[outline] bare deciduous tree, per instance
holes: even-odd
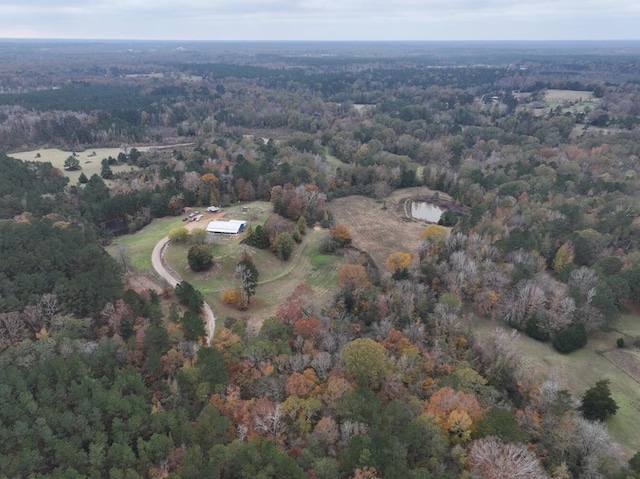
[[[281,406],[279,403],[275,404],[265,399],[259,400],[253,412],[254,428],[258,431],[262,432],[270,436],[274,442],[278,442],[280,435],[284,433],[286,429],[286,425],[284,421]]]
[[[473,442],[469,452],[469,464],[482,475],[483,479],[542,479],[548,477],[538,460],[524,445],[503,442],[495,437],[489,436]]]
[[[49,326],[54,318],[55,316],[59,314],[62,308],[57,296],[54,294],[47,293],[42,295],[39,300],[37,305],[40,313],[43,317],[45,322],[45,325]]]
[[[325,351],[321,351],[315,355],[311,361],[311,366],[316,372],[319,378],[325,379],[328,372],[332,367],[333,362],[331,354]]]
[[[21,318],[23,321],[31,331],[31,332],[35,333],[41,330],[45,325],[45,321],[36,305],[27,305],[21,314]]]
[[[301,372],[309,366],[310,362],[310,355],[306,354],[297,353],[289,357],[289,365],[292,371],[297,372]]]
[[[589,304],[595,295],[598,278],[594,271],[589,268],[583,266],[571,272],[568,283],[569,287],[579,291],[580,295],[580,298],[584,303]]]
[[[18,312],[0,313],[0,350],[16,344],[24,338],[24,325]]]

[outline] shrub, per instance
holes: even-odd
[[[625,342],[624,338],[621,337],[617,339],[616,343],[618,348],[623,348],[625,346]]]
[[[189,238],[189,231],[184,227],[181,227],[170,230],[169,235],[169,240],[175,243],[186,243]]]
[[[224,303],[229,304],[233,304],[235,305],[238,301],[239,296],[239,292],[235,289],[227,289],[222,292],[221,298]]]
[[[532,338],[543,342],[549,340],[549,334],[545,330],[541,328],[539,322],[539,318],[535,315],[531,316],[526,324],[525,330],[526,334]]]
[[[188,252],[188,262],[191,269],[196,272],[204,271],[209,269],[213,264],[213,256],[209,247],[205,245],[195,245],[190,248]]]
[[[438,221],[438,225],[444,226],[448,227],[455,226],[458,220],[457,216],[453,211],[449,210],[445,210],[442,214],[440,220]]]
[[[558,351],[565,354],[581,348],[587,344],[587,334],[583,323],[575,324],[557,333],[553,341],[554,348]]]
[[[338,247],[343,247],[349,245],[352,241],[352,237],[350,232],[346,225],[342,224],[335,224],[330,230],[330,234],[332,239]]]
[[[630,468],[635,472],[640,472],[640,452],[636,452],[636,454],[628,461],[629,465]]]
[[[293,251],[295,247],[295,243],[291,235],[287,232],[283,232],[276,236],[272,246],[272,250],[280,259],[284,261],[288,260]]]

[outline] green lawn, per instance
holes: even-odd
[[[218,236],[211,246],[215,261],[214,267],[207,272],[195,273],[188,268],[186,258],[190,245],[171,244],[166,251],[167,262],[179,275],[203,293],[208,303],[217,311],[224,311],[228,314],[249,315],[255,318],[263,319],[275,313],[276,309],[293,291],[300,283],[307,283],[313,288],[321,302],[331,298],[330,292],[335,289],[337,266],[343,261],[341,257],[319,253],[320,244],[326,232],[309,229],[301,244],[296,246],[291,258],[283,263],[268,250],[261,250],[241,244],[242,235],[235,237]],[[151,254],[155,244],[171,230],[185,225],[181,217],[169,217],[156,220],[137,233],[116,238],[108,250],[117,260],[125,263],[130,271],[139,273],[152,272]],[[249,251],[260,274],[256,295],[252,300],[249,310],[241,313],[219,301],[223,290],[236,286],[233,274],[243,250]],[[255,202],[225,208],[225,219],[243,219],[255,224],[263,224],[271,213],[271,205],[267,202]],[[197,227],[206,227],[207,217]]]
[[[626,313],[628,314],[621,314],[613,328],[621,333],[625,336],[625,340],[629,346],[631,344],[635,338],[640,338],[640,318],[636,315]]]
[[[327,163],[328,164],[334,168],[341,168],[348,164],[346,163],[334,156],[328,153],[328,148],[325,148],[324,155],[325,159]]]
[[[131,272],[142,272],[151,271],[152,267],[151,262],[151,253],[156,243],[162,238],[167,235],[170,230],[185,225],[181,217],[167,217],[153,220],[149,225],[134,234],[121,236],[117,237],[107,249],[115,258],[122,262],[123,254],[126,259],[127,267]]]
[[[637,418],[640,413],[640,384],[637,382],[605,356],[604,352],[617,350],[615,341],[621,334],[616,331],[594,333],[589,339],[587,346],[570,354],[564,355],[559,353],[548,343],[542,343],[520,334],[517,340],[517,345],[523,366],[533,374],[541,378],[555,373],[561,383],[576,399],[580,399],[586,390],[602,379],[609,379],[612,394],[620,409],[615,416],[606,422],[612,434],[628,453],[633,454],[640,449],[640,436],[637,431]],[[486,339],[496,326],[495,322],[479,321],[472,327],[481,340]],[[635,317],[635,321],[628,315],[623,315],[616,328],[626,331],[627,326],[637,328],[640,318]]]
[[[221,293],[226,289],[235,287],[234,270],[244,249],[250,253],[259,273],[259,283],[250,308],[243,314],[262,319],[274,314],[277,308],[292,292],[300,283],[307,283],[317,292],[319,298],[327,298],[330,291],[336,287],[336,268],[342,261],[341,257],[321,254],[318,250],[325,232],[321,231],[308,230],[301,244],[297,245],[289,261],[282,262],[268,250],[263,250],[240,244],[240,238],[219,238],[212,247],[216,265],[209,271],[200,273],[191,272],[186,265],[186,257],[189,245],[171,245],[167,252],[167,260],[170,266],[205,295],[207,300],[215,310],[225,310],[229,314],[241,314],[220,301]]]

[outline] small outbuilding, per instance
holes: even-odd
[[[228,235],[238,234],[243,232],[247,221],[235,220],[215,220],[208,223],[206,230],[207,232],[213,234],[230,234]]]

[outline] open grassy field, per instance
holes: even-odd
[[[619,318],[613,328],[624,335],[625,341],[630,344],[635,339],[640,337],[640,315],[631,313],[627,313],[619,316]]]
[[[387,256],[394,252],[401,251],[412,252],[416,251],[419,235],[427,225],[423,222],[411,219],[405,208],[409,198],[430,198],[434,192],[425,187],[415,187],[395,191],[386,199],[385,203],[364,196],[352,196],[333,200],[329,205],[336,222],[347,225],[352,234],[354,246],[368,252],[377,264],[379,268],[383,269]],[[445,193],[439,193],[441,198],[449,198]]]
[[[325,148],[324,155],[326,161],[328,165],[332,166],[334,168],[342,167],[346,165],[348,163],[345,163],[336,157],[328,153],[328,148]]]
[[[628,454],[632,455],[640,449],[640,436],[637,432],[637,418],[640,413],[640,351],[630,346],[620,349],[616,345],[616,339],[622,335],[617,331],[595,333],[590,337],[587,346],[570,354],[560,354],[548,343],[542,343],[522,334],[517,337],[517,348],[521,355],[521,364],[534,375],[543,378],[550,375],[557,377],[560,382],[576,399],[580,399],[586,390],[593,386],[598,380],[609,379],[612,395],[620,409],[607,423],[612,434],[622,446]],[[480,340],[486,339],[495,328],[503,326],[491,321],[479,321],[471,326]],[[634,329],[638,328],[640,318],[636,316],[632,326],[630,317],[623,317],[616,328],[624,330],[628,324]]]
[[[587,91],[562,90],[556,89],[550,89],[545,91],[545,101],[552,103],[558,103],[585,102],[592,101],[594,98],[593,92]]]
[[[151,253],[156,243],[173,229],[181,227],[194,228],[206,228],[208,221],[221,216],[216,214],[209,214],[202,208],[203,218],[200,222],[183,222],[183,216],[155,219],[143,229],[133,234],[117,237],[107,250],[121,262],[123,257],[129,271],[141,273],[151,271]],[[239,219],[260,222],[265,222],[272,208],[268,202],[255,202],[250,204],[236,205],[224,209],[224,219]],[[244,206],[248,211],[241,211]]]
[[[170,230],[185,225],[182,221],[182,217],[164,217],[166,218],[155,219],[143,229],[131,235],[118,236],[107,249],[111,255],[120,261],[123,261],[123,256],[129,271],[136,273],[150,272],[152,268],[151,261],[151,253],[156,243],[162,238],[167,235]],[[206,223],[202,225],[205,227]]]
[[[340,256],[325,255],[319,252],[319,247],[326,231],[309,229],[301,245],[297,245],[291,258],[282,264],[269,250],[260,250],[241,244],[242,235],[216,237],[212,246],[215,258],[215,266],[207,272],[195,273],[189,269],[186,260],[189,245],[173,244],[167,249],[166,259],[169,265],[185,280],[191,283],[204,294],[207,301],[213,308],[216,315],[249,317],[258,322],[274,314],[278,307],[293,291],[299,284],[307,282],[317,294],[317,299],[321,302],[328,300],[336,283],[336,269],[342,260]],[[181,217],[176,217],[157,219],[142,230],[132,235],[118,237],[108,249],[117,260],[126,264],[129,271],[143,275],[151,273],[151,253],[156,243],[173,229],[184,226],[190,228],[204,228],[215,215],[207,214],[199,223],[183,222]],[[260,275],[256,296],[251,301],[251,306],[248,311],[241,312],[221,302],[221,292],[225,289],[234,287],[233,271],[244,249],[250,251]],[[271,205],[267,202],[256,202],[224,208],[224,218],[248,220],[255,224],[264,223],[271,213]]]
[[[221,314],[225,316],[248,317],[258,322],[274,314],[279,306],[293,291],[301,283],[308,283],[316,293],[317,300],[321,302],[331,297],[330,293],[336,283],[336,270],[342,259],[338,256],[325,255],[319,252],[319,246],[326,231],[308,230],[301,244],[297,245],[291,258],[287,262],[282,262],[268,250],[261,250],[240,244],[241,238],[222,238],[213,245],[215,264],[211,270],[201,273],[191,272],[186,264],[188,245],[171,245],[167,253],[167,263],[186,280],[203,293],[216,314]],[[255,297],[251,299],[251,307],[246,311],[238,311],[235,307],[224,304],[221,300],[221,291],[235,287],[234,270],[244,249],[250,253],[260,275]]]
[[[25,161],[34,161],[49,162],[55,167],[61,170],[65,176],[69,177],[71,184],[76,184],[82,172],[89,178],[94,174],[100,174],[102,158],[110,157],[117,158],[118,154],[123,151],[119,148],[102,148],[90,149],[76,154],[80,162],[81,170],[71,171],[64,170],[64,161],[73,153],[55,148],[49,148],[13,153],[7,155]],[[124,164],[123,165],[111,166],[113,173],[117,173],[125,171],[130,171],[138,168]],[[151,147],[136,147],[139,151],[144,152],[148,151]],[[35,156],[40,153],[40,157]]]
[[[517,108],[521,111],[526,110],[531,112],[536,116],[544,116],[548,114],[550,110],[554,110],[560,106],[561,113],[565,113],[569,112],[573,114],[584,112],[588,108],[592,110],[597,108],[599,100],[593,96],[593,92],[568,90],[551,89],[544,91],[544,101],[541,106],[539,101],[537,109],[533,103],[522,105]],[[523,100],[530,96],[531,94],[523,93],[515,96]]]

